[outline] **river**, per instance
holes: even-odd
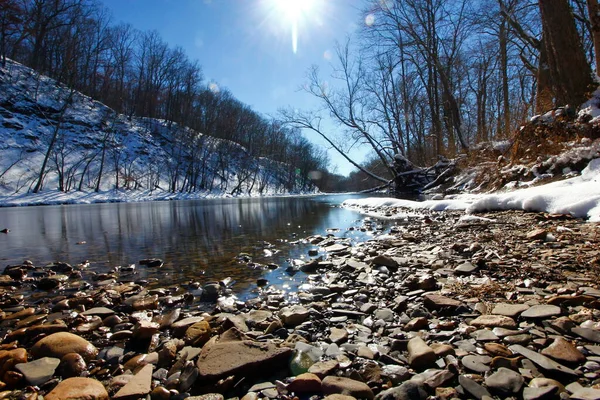
[[[136,273],[131,276],[131,280],[154,283],[165,286],[196,281],[201,283],[230,277],[235,283],[230,287],[241,298],[251,297],[257,290],[256,279],[263,278],[279,289],[294,291],[307,278],[304,273],[290,274],[285,271],[294,259],[309,260],[308,250],[319,248],[299,240],[311,235],[326,235],[330,233],[356,241],[366,240],[374,231],[349,228],[362,227],[365,217],[355,212],[338,207],[342,201],[355,195],[330,195],[326,196],[193,200],[183,201],[22,207],[0,209],[0,228],[10,228],[10,234],[0,234],[0,260],[6,265],[18,264],[30,259],[37,267],[56,261],[62,261],[75,265],[86,260],[90,263],[88,270],[98,273],[107,273],[117,266],[137,264]],[[139,266],[139,259],[159,258],[165,261],[161,269]],[[258,266],[250,267],[236,260],[239,253],[247,253]],[[266,268],[266,264],[277,264],[279,269]]]

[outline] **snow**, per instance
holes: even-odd
[[[32,193],[27,193],[0,195],[0,207],[44,205],[81,204],[106,203],[125,202],[123,203],[155,201],[190,200],[218,198],[236,198],[257,197],[256,194],[249,194],[229,195],[217,190],[211,192],[207,191],[201,191],[190,193],[172,192],[161,190],[111,190],[101,191],[97,193],[92,191],[80,191],[62,192],[55,189],[53,190],[46,190],[36,194]],[[315,193],[286,194],[278,192],[274,190],[269,190],[262,193],[259,197],[270,197],[311,196]]]
[[[373,198],[345,200],[343,206],[351,208],[368,208],[399,207],[413,209],[424,209],[433,211],[456,210],[464,210],[469,215],[480,212],[506,210],[520,210],[572,215],[574,217],[586,219],[590,222],[600,222],[600,158],[592,159],[579,176],[538,186],[533,186],[508,192],[488,194],[476,194],[460,195],[453,198],[438,200],[429,200],[421,202],[389,198]]]
[[[290,165],[263,157],[255,157],[239,144],[207,135],[165,120],[118,115],[105,105],[75,91],[63,115],[59,114],[71,92],[59,83],[11,60],[7,60],[6,67],[0,67],[0,206],[138,201],[206,198],[210,197],[257,196],[288,195],[302,190],[311,191],[310,187],[295,184],[291,187],[289,176]],[[57,139],[46,169],[41,193],[31,193],[38,180],[44,157],[55,132]],[[184,171],[203,170],[197,174],[193,194],[183,187]],[[58,190],[60,179],[59,170],[63,172],[64,193]],[[101,171],[103,171],[98,193],[94,192]],[[173,193],[167,189],[171,188],[172,175],[177,186]],[[181,136],[186,138],[186,147],[181,146]],[[101,170],[100,159],[104,160]]]
[[[590,123],[596,123],[600,122],[600,110],[599,106],[600,102],[600,89],[597,89],[593,94],[591,99],[582,105],[578,114],[578,117],[581,118],[587,114],[591,118]]]

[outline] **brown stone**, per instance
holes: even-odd
[[[527,239],[532,240],[543,240],[546,238],[547,232],[545,229],[541,228],[537,228],[528,232],[526,235]]]
[[[316,375],[320,378],[324,377],[331,374],[337,367],[338,369],[339,364],[337,360],[330,360],[326,361],[317,362],[309,367],[308,372]]]
[[[585,362],[586,358],[572,343],[568,341],[561,337],[557,337],[550,346],[542,350],[542,354],[547,356],[555,360],[564,362],[569,363],[580,363]]]
[[[85,360],[89,361],[97,356],[98,352],[96,347],[86,340],[74,334],[66,332],[59,332],[50,335],[40,340],[31,348],[31,352],[34,358],[51,357],[62,359],[62,357],[69,353],[76,353],[82,356]]]
[[[151,385],[153,365],[147,364],[128,381],[111,399],[137,399],[146,395],[151,392]]]
[[[61,363],[59,369],[60,375],[64,378],[76,377],[80,376],[87,368],[86,363],[82,356],[76,353],[68,353],[61,359]]]
[[[437,357],[435,353],[432,348],[428,346],[424,340],[420,336],[416,336],[410,340],[407,345],[408,355],[408,360],[411,367],[417,369],[423,369],[428,367],[432,365],[435,361]]]
[[[45,400],[108,400],[109,397],[107,392],[103,385],[98,380],[89,378],[73,377],[75,378],[69,378],[61,382],[50,392],[45,397],[44,395]]]
[[[299,374],[287,387],[287,390],[294,393],[314,393],[321,392],[321,379],[317,375],[310,373]]]
[[[485,343],[484,345],[484,349],[489,353],[494,356],[510,357],[514,354],[505,346],[501,344],[497,343]]]
[[[285,367],[292,353],[292,349],[285,347],[279,347],[270,342],[258,342],[250,340],[234,340],[235,332],[231,333],[233,328],[221,335],[221,340],[212,339],[204,345],[198,359],[197,364],[200,375],[205,380],[215,380],[227,376],[239,374],[240,376],[261,374],[267,370]],[[239,332],[239,336],[243,337],[243,333]]]
[[[140,320],[136,325],[133,330],[133,337],[136,339],[146,339],[150,338],[159,331],[160,324],[146,320]]]
[[[330,328],[330,333],[329,338],[332,343],[340,344],[344,342],[348,339],[348,333],[346,329],[334,327]]]
[[[455,350],[451,345],[440,343],[432,343],[430,346],[433,350],[437,357],[444,357],[447,355],[455,355]]]
[[[199,347],[205,344],[209,340],[211,336],[212,330],[208,322],[203,320],[195,323],[188,327],[184,336],[186,344]]]
[[[325,395],[337,394],[341,394],[356,397],[354,398],[373,399],[374,395],[370,387],[365,383],[348,378],[332,376],[326,376],[322,382],[322,390]]]
[[[418,317],[411,320],[407,323],[406,324],[404,328],[407,331],[417,331],[428,328],[428,322],[427,318],[423,317]]]
[[[23,363],[27,362],[27,351],[23,348],[17,348],[10,350],[0,350],[0,381],[5,374],[5,373],[13,369],[16,364]]]
[[[488,327],[492,328],[494,327],[498,327],[510,329],[513,329],[517,327],[516,322],[512,318],[501,315],[482,315],[471,321],[470,325],[481,328]]]
[[[426,308],[430,310],[451,309],[455,309],[459,307],[462,303],[460,301],[446,297],[441,295],[433,294],[429,294],[424,296],[424,304]]]

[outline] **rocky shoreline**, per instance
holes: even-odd
[[[27,262],[6,268],[0,278],[0,399],[139,399],[214,399],[229,398],[338,399],[363,398],[394,399],[457,398],[600,399],[600,226],[565,216],[504,211],[463,219],[460,212],[430,213],[395,224],[390,233],[354,246],[332,235],[307,237],[306,241],[327,252],[327,258],[306,264],[310,288],[291,298],[261,282],[260,296],[244,302],[237,301],[222,282],[151,288],[116,274],[89,278],[84,267],[58,263],[39,268]],[[369,221],[354,229],[377,230]],[[398,210],[388,209],[383,213],[393,215]],[[149,260],[145,268],[158,267]]]

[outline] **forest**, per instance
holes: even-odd
[[[371,150],[371,160],[363,165],[354,164],[358,170],[349,177],[333,179],[351,190],[389,184],[404,171],[392,162],[398,154],[414,169],[420,171],[439,162],[445,163],[478,148],[479,144],[505,141],[514,142],[520,127],[534,116],[564,107],[570,117],[574,117],[579,106],[592,96],[598,83],[593,72],[596,58],[594,42],[598,43],[598,3],[594,0],[481,0],[416,0],[394,1],[370,1],[364,10],[364,25],[357,35],[338,45],[331,71],[309,70],[305,91],[320,99],[323,107],[338,123],[339,132],[326,131],[319,123],[325,115],[309,111],[299,115],[283,111],[290,125],[311,130],[321,135],[343,155],[353,146],[364,146]]]
[[[303,89],[321,101],[322,111],[282,109],[278,118],[264,117],[213,83],[205,81],[199,60],[190,60],[181,47],[170,48],[156,31],[141,32],[126,24],[115,24],[101,2],[90,0],[2,0],[0,16],[0,56],[21,63],[107,105],[118,114],[162,120],[241,145],[252,158],[287,163],[292,171],[307,176],[312,171],[320,171],[322,176],[317,183],[322,191],[360,190],[375,186],[388,187],[406,170],[420,171],[441,161],[446,163],[484,143],[513,139],[520,126],[534,116],[564,106],[572,115],[597,87],[593,72],[595,62],[594,41],[597,37],[598,2],[594,0],[404,0],[366,0],[359,32],[338,45],[329,71],[320,71],[316,66],[309,71]],[[301,130],[315,131],[345,158],[350,147],[360,146],[372,156],[363,164],[348,159],[358,170],[347,178],[328,171],[327,151],[312,144],[301,134]],[[187,176],[170,183],[170,191],[198,189],[183,184],[194,177]],[[200,145],[194,135],[177,137],[187,150]],[[332,131],[325,130],[321,124],[325,117],[337,123]],[[195,151],[190,157],[201,157],[202,151]]]
[[[326,169],[326,153],[311,143],[296,128],[282,126],[280,122],[260,114],[238,100],[231,92],[205,80],[199,60],[190,60],[182,49],[169,47],[156,31],[142,32],[127,24],[115,24],[102,2],[91,0],[1,0],[0,5],[0,55],[3,67],[7,67],[7,58],[18,62],[34,70],[38,76],[49,76],[66,87],[81,93],[108,106],[112,111],[107,111],[101,122],[104,132],[95,145],[101,151],[88,155],[95,158],[79,163],[71,174],[81,176],[93,172],[99,176],[89,180],[87,186],[99,190],[102,172],[108,173],[104,160],[118,155],[121,145],[117,139],[117,115],[145,119],[144,125],[162,125],[166,120],[168,127],[184,127],[190,129],[172,129],[164,147],[167,152],[166,173],[170,192],[212,190],[217,175],[222,191],[241,192],[241,183],[256,180],[258,171],[276,167],[271,174],[276,174],[282,190],[294,192],[314,190],[314,183],[308,178],[310,171]],[[61,158],[59,146],[54,147],[55,140],[49,139],[53,146],[47,146],[45,160],[36,183],[30,185],[33,192],[40,191],[43,177],[51,171],[59,174],[59,190],[81,189],[82,185],[65,185],[58,163],[51,160]],[[151,178],[143,183],[121,166],[116,175],[116,188],[152,187]],[[73,95],[66,93],[54,99],[65,106]],[[236,171],[236,182],[228,184],[225,171]],[[59,104],[53,112],[53,121],[58,124],[57,115],[65,112]],[[233,165],[232,153],[239,153],[241,158]],[[211,179],[207,182],[206,165],[207,161]],[[8,99],[7,107],[16,101]]]

